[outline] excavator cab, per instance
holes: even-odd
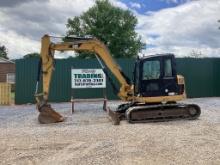
[[[171,96],[181,94],[180,87],[178,86],[177,79],[177,74],[176,69],[175,58],[173,54],[168,54],[160,55],[162,54],[159,55],[149,56],[142,58],[138,58],[135,64],[134,75],[134,92],[135,96],[149,97],[162,96]]]
[[[64,117],[55,111],[48,102],[49,92],[52,75],[55,66],[54,63],[54,51],[67,51],[71,50],[76,52],[83,51],[95,52],[98,60],[105,71],[106,67],[101,63],[103,62],[116,78],[120,84],[120,89],[118,89],[111,83],[118,93],[118,96],[123,100],[128,102],[119,105],[114,111],[109,108],[108,113],[115,125],[119,124],[121,120],[125,118],[129,123],[147,122],[166,121],[180,119],[195,119],[199,117],[200,113],[200,109],[198,105],[177,103],[179,101],[185,98],[185,86],[184,77],[180,75],[177,75],[174,55],[170,54],[161,54],[137,59],[134,71],[134,84],[131,84],[128,78],[114,60],[111,55],[107,47],[102,42],[95,38],[81,37],[69,37],[70,41],[67,41],[55,43],[51,42],[49,35],[43,35],[41,43],[41,60],[38,67],[38,72],[35,95],[37,103],[37,108],[40,113],[38,117],[39,122],[43,124],[60,122],[64,121]],[[38,85],[42,74],[43,89],[40,94],[38,90]],[[113,82],[109,77],[109,82]]]

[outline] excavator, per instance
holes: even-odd
[[[118,64],[116,63],[106,45],[98,39],[89,36],[83,37],[79,37],[69,36],[60,42],[55,43],[50,40],[54,36],[44,35],[41,40],[41,59],[38,66],[38,72],[35,95],[37,108],[39,112],[38,121],[43,124],[63,122],[65,118],[60,114],[54,110],[48,102],[49,91],[53,72],[55,68],[55,62],[54,55],[55,51],[65,51],[86,52],[90,52],[94,53],[104,72],[108,78],[114,90],[118,92],[118,96],[124,103],[120,105],[115,109],[108,108],[108,114],[114,125],[119,125],[121,120],[126,120],[130,123],[156,122],[176,120],[181,119],[197,119],[200,115],[201,111],[199,106],[195,104],[187,104],[177,102],[186,98],[185,84],[184,77],[180,75],[177,75],[175,57],[173,54],[158,54],[151,56],[142,57],[137,59],[134,66],[133,79],[132,81],[126,76]],[[111,71],[118,81],[120,85],[120,89],[117,88],[108,74],[107,68]],[[39,83],[42,76],[43,87],[43,91],[39,92]]]

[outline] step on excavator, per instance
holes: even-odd
[[[43,124],[62,122],[65,118],[53,109],[48,102],[49,91],[53,72],[55,67],[54,56],[55,51],[93,52],[95,55],[114,90],[120,99],[126,102],[126,103],[120,105],[115,109],[108,108],[108,113],[114,125],[119,125],[121,120],[126,120],[130,123],[157,122],[184,119],[197,119],[200,115],[201,111],[199,106],[195,104],[191,104],[177,103],[186,98],[185,85],[184,77],[180,75],[177,75],[175,57],[173,54],[160,54],[138,58],[135,63],[132,81],[127,77],[112,57],[107,47],[102,42],[95,38],[87,36],[85,37],[77,37],[69,36],[60,42],[55,43],[51,41],[52,36],[44,35],[41,41],[41,56],[38,68],[38,72],[35,96],[37,104],[37,108],[39,112],[38,121]],[[116,78],[120,85],[120,89],[118,89],[109,76],[108,68]],[[43,78],[43,91],[39,93],[38,84],[42,76]]]

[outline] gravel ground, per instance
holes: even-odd
[[[220,98],[203,98],[199,99],[189,99],[184,102],[195,103],[201,107],[202,113],[199,119],[191,121],[186,120],[167,122],[139,124],[129,124],[123,120],[119,126],[112,125],[108,118],[106,113],[102,111],[102,103],[77,103],[75,113],[71,115],[71,107],[70,103],[52,104],[55,109],[67,118],[65,122],[57,124],[42,125],[38,124],[37,119],[38,112],[35,109],[35,105],[7,106],[0,106],[0,164],[52,164],[56,165],[75,164],[92,164],[97,165],[110,164],[114,165],[119,164],[131,165],[138,164],[165,164],[163,165],[172,164],[199,164],[197,165],[207,164],[220,165]],[[120,104],[120,101],[112,101],[108,103],[110,107]]]

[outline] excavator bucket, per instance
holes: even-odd
[[[38,121],[42,124],[46,124],[53,123],[62,122],[64,121],[64,117],[58,113],[52,108],[51,109],[51,105],[50,104],[46,104],[44,105],[40,107],[41,106],[37,106],[37,107],[39,111]]]

